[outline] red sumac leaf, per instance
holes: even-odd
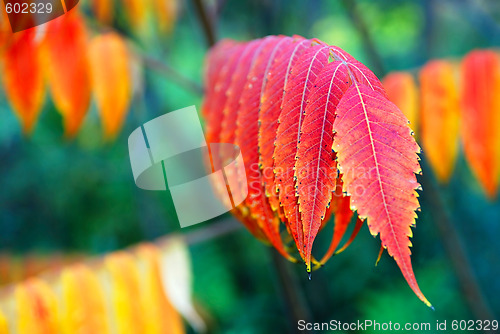
[[[304,256],[303,228],[297,203],[294,170],[296,153],[300,138],[300,131],[308,95],[313,86],[318,74],[324,66],[328,63],[329,51],[329,47],[317,45],[307,49],[298,60],[291,70],[290,77],[285,88],[285,93],[283,98],[276,139],[274,155],[274,168],[279,198],[289,225],[293,237],[302,256]]]
[[[335,186],[335,182],[337,175],[337,169],[332,150],[333,138],[333,126],[337,104],[349,86],[350,80],[347,66],[340,61],[334,61],[325,66],[319,73],[307,100],[298,148],[295,166],[295,173],[297,180],[298,202],[303,228],[306,267],[310,270],[312,245],[326,212],[327,207],[330,203]]]
[[[412,235],[411,226],[415,224],[416,212],[419,207],[416,190],[419,186],[415,174],[421,171],[417,154],[420,150],[413,138],[406,118],[399,109],[382,94],[363,84],[354,82],[339,103],[334,128],[336,133],[334,149],[337,153],[339,168],[343,175],[344,189],[351,197],[351,209],[356,210],[360,218],[366,219],[371,233],[375,236],[380,234],[382,244],[396,261],[410,286],[420,299],[430,307],[430,304],[419,289],[411,266],[410,249],[411,243],[409,239]]]

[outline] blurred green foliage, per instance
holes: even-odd
[[[101,254],[173,232],[184,233],[207,227],[209,223],[180,230],[168,192],[149,192],[138,189],[134,184],[128,158],[127,138],[129,133],[142,123],[164,113],[191,105],[200,106],[201,96],[189,91],[153,70],[144,67],[142,89],[135,96],[126,125],[114,143],[103,142],[95,108],[91,108],[78,139],[71,142],[64,141],[60,117],[48,99],[32,138],[23,137],[18,123],[0,91],[0,250],[21,254],[28,252],[74,251]],[[431,322],[458,319],[472,319],[454,271],[443,248],[429,204],[433,197],[422,193],[422,208],[413,239],[413,262],[420,287],[436,308],[435,313],[428,309],[412,293],[392,259],[384,255],[378,267],[374,267],[380,244],[364,227],[351,247],[344,253],[335,257],[309,281],[302,265],[289,265],[314,322],[336,320],[347,322],[368,319],[397,322]],[[215,333],[287,333],[295,330],[269,248],[257,242],[243,229],[229,235],[190,246],[193,262],[196,299],[213,320]],[[472,49],[498,46],[500,42],[500,4],[495,1],[441,1],[421,0],[379,1],[359,0],[356,7],[365,22],[386,71],[416,68],[434,57],[460,57]],[[296,34],[319,38],[331,44],[340,46],[370,67],[374,62],[342,1],[271,1],[267,0],[245,1],[228,0],[223,7],[216,24],[220,38],[250,39],[270,34]],[[440,187],[447,211],[462,239],[476,275],[489,303],[498,317],[500,308],[500,266],[500,247],[496,239],[500,232],[500,203],[487,201],[464,162],[460,161],[449,185]],[[200,84],[206,42],[191,1],[185,1],[174,34],[169,37],[150,35],[146,40],[136,36],[118,16],[117,28],[132,39],[142,51],[164,62]],[[328,236],[322,236],[315,247],[320,250],[326,248]]]

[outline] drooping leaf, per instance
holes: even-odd
[[[447,182],[451,176],[454,166],[458,151],[459,119],[459,108],[458,89],[455,78],[455,73],[453,65],[447,61],[436,60],[428,63],[422,68],[419,74],[421,89],[421,113],[420,117],[421,131],[421,139],[423,151],[438,179],[442,182]]]
[[[347,66],[340,61],[334,61],[327,65],[320,71],[309,94],[304,113],[304,118],[301,129],[301,134],[296,156],[295,171],[298,195],[298,202],[303,227],[305,262],[309,269],[313,242],[325,217],[326,210],[330,203],[335,186],[335,181],[337,177],[337,167],[332,150],[333,138],[333,125],[335,118],[335,112],[339,101],[349,86],[350,80]]]
[[[128,110],[132,95],[132,88],[130,68],[130,54],[126,44],[120,35],[113,33],[107,33],[93,38],[89,45],[89,58],[93,90],[102,124],[105,138],[110,139],[114,138],[120,130],[125,119]]]
[[[382,82],[390,100],[399,108],[408,119],[411,127],[416,134],[415,136],[417,139],[419,125],[418,100],[419,95],[417,86],[413,76],[409,73],[405,72],[393,72],[385,77]]]
[[[354,81],[337,106],[337,117],[334,123],[335,139],[333,147],[337,154],[339,171],[343,174],[344,189],[351,197],[351,209],[357,210],[359,218],[366,219],[371,233],[375,236],[379,234],[382,244],[396,261],[408,283],[417,296],[430,307],[430,304],[419,289],[411,266],[410,249],[411,243],[409,239],[412,235],[411,226],[415,224],[416,212],[419,207],[416,190],[419,186],[415,174],[421,171],[417,154],[420,150],[412,136],[405,117],[400,110],[383,95],[364,84]]]
[[[494,198],[497,193],[500,175],[500,132],[498,128],[500,121],[500,59],[497,53],[487,50],[485,51],[473,51],[466,56],[462,63],[462,85],[461,132],[465,156],[472,170],[490,198]]]
[[[305,50],[291,70],[290,77],[286,85],[279,118],[279,125],[277,130],[274,155],[274,167],[275,177],[280,203],[284,210],[290,230],[302,257],[305,257],[304,233],[297,200],[297,193],[294,167],[300,135],[307,99],[317,77],[322,68],[328,63],[329,51],[328,46],[315,45]],[[310,272],[310,263],[306,262],[308,272]]]
[[[83,19],[77,11],[72,11],[67,14],[49,22],[47,25],[45,37],[42,43],[42,53],[48,81],[54,102],[59,112],[63,115],[66,137],[74,137],[80,128],[89,106],[91,91],[87,52],[87,32]]]
[[[260,161],[264,185],[272,209],[278,212],[282,221],[285,221],[285,217],[280,208],[275,179],[274,170],[274,162],[273,158],[275,146],[276,134],[279,125],[278,118],[281,112],[281,102],[283,99],[286,85],[290,76],[291,69],[302,53],[312,43],[296,35],[293,40],[293,44],[286,44],[278,50],[274,60],[270,66],[265,80],[267,81],[262,94],[259,115],[259,145]]]
[[[13,110],[20,120],[25,134],[30,134],[33,130],[41,110],[45,94],[44,83],[39,41],[36,38],[36,28],[32,28],[15,34],[12,38],[11,42],[5,51],[3,59],[3,76],[6,95],[11,105]]]

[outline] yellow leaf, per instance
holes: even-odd
[[[109,329],[107,321],[108,316],[103,292],[96,276],[87,266],[81,264],[65,269],[61,275],[61,279],[63,306],[61,310],[62,315],[61,320],[64,333],[71,334],[75,333],[84,334],[89,334],[100,333],[104,334],[109,333]]]
[[[56,297],[48,285],[43,281],[37,278],[34,278],[19,284],[15,286],[15,297],[17,309],[17,333],[22,334],[50,334],[58,332],[58,322]]]
[[[179,5],[178,0],[154,0],[154,11],[156,15],[157,24],[161,32],[171,33],[175,24],[177,17],[179,9]]]
[[[138,269],[133,257],[129,254],[125,252],[116,252],[106,257],[105,261],[106,267],[111,277],[112,300],[114,316],[114,321],[117,333],[122,334],[132,334],[141,333],[145,325],[143,321],[144,316],[144,312],[148,312],[148,310],[143,310],[140,303],[138,301],[140,297],[139,274]]]
[[[125,42],[120,35],[113,33],[108,33],[96,37],[90,42],[89,49],[89,57],[92,80],[92,84],[97,105],[103,126],[104,134],[107,139],[111,139],[115,137],[122,127],[131,99],[132,93],[131,72],[131,57],[129,51]]]
[[[182,320],[176,309],[172,306],[165,294],[161,280],[159,264],[159,252],[155,245],[149,244],[143,244],[136,248],[135,254],[139,260],[138,264],[140,271],[140,300],[143,313],[144,327],[141,333],[148,334],[158,334],[162,333],[177,334],[183,334],[185,332]]]

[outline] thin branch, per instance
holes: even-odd
[[[302,288],[299,283],[298,278],[296,274],[291,267],[293,264],[285,259],[273,248],[269,248],[270,255],[272,260],[273,266],[277,274],[279,283],[279,289],[281,290],[287,310],[291,332],[292,333],[300,333],[296,325],[300,319],[310,323],[312,319]]]
[[[207,43],[209,47],[213,46],[216,42],[216,36],[212,20],[208,13],[202,0],[193,0],[194,5],[202,27],[204,32]]]
[[[156,72],[161,74],[176,82],[181,86],[191,91],[196,94],[201,95],[203,94],[203,89],[201,85],[191,79],[186,77],[167,64],[156,59],[150,56],[143,54],[138,54],[143,61],[144,65]]]
[[[342,0],[343,5],[347,11],[349,16],[357,30],[362,40],[363,46],[367,54],[371,61],[373,66],[372,70],[376,75],[381,76],[385,74],[385,69],[382,58],[377,50],[368,30],[367,26],[362,16],[359,12],[357,8],[355,0]]]
[[[489,307],[472,268],[472,266],[459,235],[453,224],[451,222],[447,212],[445,211],[443,202],[438,189],[429,176],[431,172],[425,161],[422,159],[421,164],[423,171],[422,179],[422,184],[428,204],[432,211],[435,225],[437,226],[443,246],[453,267],[466,300],[467,304],[477,320],[494,319],[494,314]]]

